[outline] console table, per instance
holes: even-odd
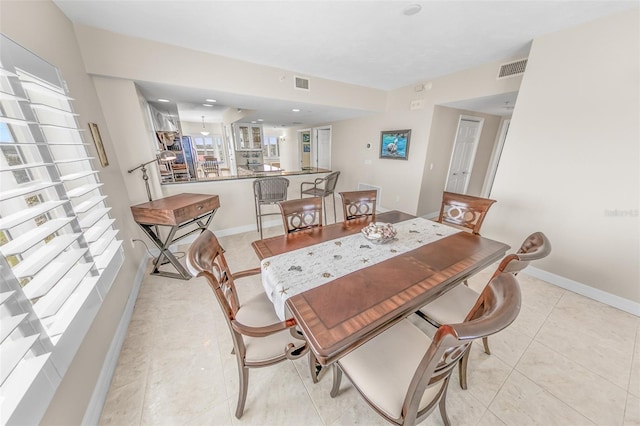
[[[158,275],[187,280],[191,279],[191,274],[182,266],[178,260],[169,250],[170,245],[198,231],[202,232],[207,228],[220,205],[218,195],[183,193],[136,205],[131,207],[132,214],[136,222],[159,249],[160,253],[153,263],[152,275]],[[165,257],[175,268],[179,273],[161,271],[158,269]],[[196,228],[176,238],[176,231],[196,223]],[[163,242],[158,231],[159,226],[169,226],[169,233]]]

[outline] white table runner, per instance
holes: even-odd
[[[351,273],[459,232],[457,229],[422,218],[416,218],[393,225],[397,231],[396,239],[386,244],[378,245],[371,243],[360,233],[320,243],[304,248],[263,259],[261,263],[263,285],[267,295],[274,305],[277,314],[281,320],[285,320],[285,302],[287,298]]]

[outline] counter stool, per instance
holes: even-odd
[[[257,225],[257,230],[259,231],[261,240],[263,236],[262,217],[272,215],[280,215],[280,212],[262,213],[262,206],[267,205],[274,205],[280,201],[285,201],[287,198],[287,192],[289,184],[289,180],[283,177],[266,177],[256,179],[253,184],[255,208]]]

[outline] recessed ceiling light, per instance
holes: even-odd
[[[212,107],[213,105],[205,103],[201,105],[204,105],[202,106],[208,107]]]
[[[403,12],[404,15],[409,16],[414,15],[420,12],[422,8],[422,6],[418,4],[411,4],[404,9]]]
[[[209,102],[214,103],[218,101],[214,99],[213,99],[205,99],[206,102]]]
[[[259,119],[256,121],[261,122],[265,121],[263,120],[265,119]]]
[[[161,98],[157,99],[158,102],[162,102],[166,103],[170,102],[170,100]]]
[[[292,112],[300,112],[300,109],[292,109]]]

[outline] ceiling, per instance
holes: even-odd
[[[457,71],[508,58],[525,57],[534,38],[621,11],[639,7],[637,1],[412,1],[285,1],[141,0],[114,1],[106,0],[53,0],[72,22],[102,29],[292,71],[299,75],[322,78],[385,90],[390,90],[427,81]],[[345,110],[309,105],[298,106],[290,103],[223,93],[216,93],[141,83],[141,92],[149,99],[168,98],[178,107],[181,121],[201,121],[202,114],[211,122],[223,107],[203,107],[203,93],[217,100],[216,105],[255,110],[251,118],[262,118],[265,123],[276,125],[310,124],[337,120],[362,115],[363,111]],[[501,98],[476,103],[502,111],[505,100]],[[417,5],[422,9],[416,14],[407,15],[408,10]],[[292,107],[301,109],[300,113],[292,114]],[[463,104],[456,106],[471,109]]]

